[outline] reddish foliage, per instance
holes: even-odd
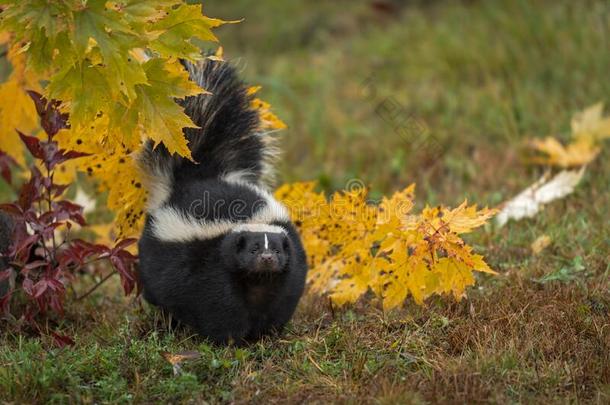
[[[5,181],[9,184],[12,184],[11,166],[17,166],[16,161],[12,157],[1,151],[0,152],[0,174]]]
[[[67,115],[59,113],[57,101],[48,101],[38,93],[28,92],[34,101],[46,136],[45,140],[18,132],[21,139],[39,165],[33,164],[30,169],[30,178],[17,190],[18,200],[12,203],[0,205],[0,209],[12,217],[14,226],[10,248],[5,255],[9,267],[0,269],[0,283],[11,281],[10,288],[0,298],[0,311],[9,314],[12,300],[19,295],[26,298],[27,304],[23,315],[37,330],[41,330],[36,321],[50,311],[63,316],[66,287],[74,280],[75,276],[86,272],[92,263],[106,259],[119,274],[126,294],[131,293],[136,285],[135,266],[137,258],[125,249],[136,241],[129,239],[120,241],[113,247],[69,238],[69,232],[65,232],[65,239],[56,231],[60,228],[69,230],[73,223],[82,226],[86,225],[82,207],[69,201],[60,199],[69,185],[54,184],[53,171],[57,165],[86,155],[80,152],[61,150],[53,138],[62,129],[67,127]],[[10,166],[16,165],[14,159],[0,151],[0,174],[10,184],[11,174]],[[52,332],[53,339],[60,346],[72,344],[71,338]],[[45,167],[45,174],[37,167]]]

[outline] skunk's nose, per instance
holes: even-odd
[[[260,256],[260,260],[265,263],[270,263],[274,260],[275,256],[274,254],[270,253],[262,253]]]
[[[256,265],[257,271],[271,271],[271,272],[279,270],[279,260],[276,254],[269,252],[263,252],[258,256]]]

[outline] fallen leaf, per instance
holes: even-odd
[[[586,137],[599,141],[610,137],[610,117],[603,117],[603,103],[600,102],[574,115],[571,122],[572,137],[576,139]]]
[[[536,255],[540,254],[542,250],[543,250],[550,245],[552,240],[551,239],[548,235],[542,235],[536,239],[531,245],[531,248],[534,255]]]
[[[500,226],[502,226],[511,219],[519,220],[523,218],[530,218],[534,216],[539,212],[543,205],[555,200],[560,199],[572,193],[584,174],[585,169],[584,167],[579,170],[566,170],[562,171],[549,180],[547,174],[509,201],[505,203],[501,211],[496,218],[496,223]]]
[[[548,137],[543,140],[535,139],[530,142],[531,147],[546,156],[540,156],[532,158],[533,163],[548,165],[565,168],[578,167],[585,165],[593,161],[598,155],[601,149],[590,137],[581,137],[565,146],[553,137]]]
[[[197,359],[202,356],[199,352],[191,351],[185,351],[174,354],[167,352],[161,352],[164,358],[172,365],[173,369],[174,375],[179,375],[181,372],[181,365],[184,361]]]

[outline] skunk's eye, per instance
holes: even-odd
[[[245,237],[241,236],[237,238],[236,247],[237,248],[239,252],[240,251],[244,249],[246,245],[246,241]]]
[[[258,252],[260,248],[260,246],[257,242],[252,248],[251,253],[254,254]]]

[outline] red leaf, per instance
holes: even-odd
[[[22,287],[25,292],[29,295],[32,296],[34,295],[33,286],[33,282],[31,279],[27,278],[25,278],[22,283]]]
[[[69,219],[77,223],[82,226],[86,226],[86,222],[83,216],[83,208],[76,204],[72,203],[68,201],[61,201],[53,203],[53,207],[56,212],[56,218],[59,220]]]
[[[42,181],[42,175],[38,169],[34,166],[32,166],[31,173],[31,177],[29,181],[23,185],[20,192],[18,204],[21,206],[24,211],[32,207],[32,204],[35,202],[40,201],[41,197]]]
[[[27,92],[34,102],[37,113],[40,117],[45,111],[47,103],[45,98],[40,94],[34,91],[31,90],[27,91]]]
[[[42,279],[35,284],[33,288],[34,296],[34,298],[38,299],[39,298],[45,293],[48,287],[47,281],[44,279]]]
[[[46,156],[45,151],[41,145],[41,141],[37,138],[32,136],[28,136],[17,130],[17,132],[25,145],[32,155],[36,158],[44,161]]]
[[[62,114],[58,109],[60,102],[52,99],[50,102],[40,94],[33,91],[28,91],[28,93],[34,102],[36,107],[36,109],[41,121],[41,125],[51,139],[62,129],[67,127],[68,114]]]
[[[39,260],[25,264],[24,268],[28,270],[32,270],[38,268],[48,265],[49,264],[45,261]]]
[[[51,171],[55,166],[64,162],[68,160],[76,159],[81,157],[90,156],[90,154],[82,152],[74,151],[70,151],[60,150],[56,153],[50,157],[48,166]]]
[[[70,160],[82,157],[90,156],[92,154],[82,152],[74,151],[68,151],[62,150],[62,158],[63,158],[62,162],[68,160]]]
[[[69,346],[73,346],[75,343],[73,339],[66,335],[61,335],[54,332],[51,332],[51,336],[53,337],[55,343],[59,348],[63,348]]]
[[[60,266],[66,268],[72,265],[82,266],[86,260],[89,260],[92,256],[104,254],[108,257],[110,249],[102,245],[95,245],[79,239],[77,239],[72,241],[68,248],[64,249],[59,252],[58,259]]]
[[[117,243],[114,248],[114,250],[123,250],[128,247],[132,245],[137,242],[137,239],[133,238],[127,238],[129,239],[124,239],[118,242]]]
[[[10,156],[2,151],[0,151],[0,174],[5,180],[8,184],[12,184],[11,166],[18,166],[17,162]]]
[[[56,278],[50,278],[48,279],[47,280],[48,286],[54,291],[58,291],[62,292],[65,291],[65,287],[63,283],[59,280]]]
[[[15,249],[14,253],[9,251],[10,256],[16,256],[20,253],[25,251],[29,253],[29,249],[36,243],[40,240],[40,235],[34,234],[35,235],[30,235],[23,239],[15,241],[14,244]]]
[[[134,269],[134,264],[137,258],[124,250],[115,250],[110,258],[110,262],[120,275],[122,284],[126,295],[130,294],[135,286],[136,279]]]
[[[20,218],[23,216],[23,212],[22,208],[18,205],[16,204],[11,203],[7,204],[0,204],[0,210],[17,217]]]
[[[50,188],[51,192],[53,193],[53,197],[55,197],[56,198],[61,196],[70,186],[69,184],[65,185],[62,185],[52,184]]]

